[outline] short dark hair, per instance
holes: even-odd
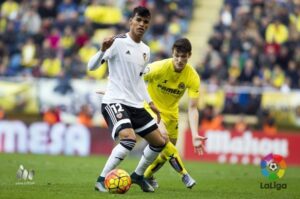
[[[132,13],[132,17],[131,15],[132,19],[137,13],[138,16],[145,17],[151,17],[151,14],[148,8],[142,6],[138,6],[136,7],[135,7]]]
[[[177,39],[173,45],[172,50],[173,52],[175,49],[179,52],[184,53],[191,53],[192,49],[192,46],[190,42],[187,38],[179,38],[181,39]]]

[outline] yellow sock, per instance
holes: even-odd
[[[156,159],[146,170],[144,174],[144,177],[147,178],[152,177],[154,173],[158,171],[164,164],[168,159],[171,165],[178,173],[182,174],[186,174],[187,172],[185,168],[177,150],[175,146],[170,142],[168,142],[163,150]]]
[[[176,171],[181,174],[187,174],[187,170],[186,170],[180,157],[177,148],[172,144],[174,143],[168,142],[166,146],[162,152],[161,153],[163,156],[168,157],[169,162],[171,165],[175,170]]]
[[[153,174],[161,168],[167,160],[166,158],[161,156],[163,154],[159,154],[158,156],[153,163],[149,166],[148,167],[145,172],[144,175],[145,178],[149,178],[153,176]]]

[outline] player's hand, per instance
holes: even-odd
[[[160,112],[156,106],[155,106],[153,102],[150,102],[149,105],[151,109],[157,116],[157,123],[159,124],[161,120]]]
[[[196,153],[199,155],[203,155],[205,151],[205,145],[204,147],[205,142],[207,139],[207,137],[205,137],[197,135],[197,136],[193,138],[193,144],[195,152]]]
[[[105,38],[102,43],[101,47],[101,51],[103,52],[107,50],[113,43],[115,39],[115,37],[108,37],[110,38]]]

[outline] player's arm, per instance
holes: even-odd
[[[161,120],[160,112],[158,108],[155,105],[150,97],[148,92],[146,86],[145,82],[143,82],[143,89],[142,94],[145,100],[149,105],[149,106],[154,113],[156,114],[157,118],[157,123],[159,124]],[[156,62],[149,64],[147,63],[144,71],[143,72],[143,77],[145,81],[151,81],[154,75],[156,70],[154,70],[155,68]],[[150,57],[150,52],[148,58],[147,62],[149,61]]]
[[[188,112],[190,128],[192,134],[192,138],[194,149],[195,147],[195,152],[200,155],[203,154],[204,150],[204,143],[207,138],[202,136],[199,136],[198,131],[198,122],[199,117],[198,108],[197,108],[199,96],[200,82],[200,78],[196,72],[194,71],[190,76],[190,80],[188,88],[188,94],[189,98],[188,107]]]
[[[189,98],[188,112],[190,128],[192,135],[192,137],[193,145],[197,154],[203,154],[204,150],[204,143],[207,138],[202,136],[199,136],[198,131],[198,123],[199,115],[197,107],[198,102],[198,98]]]
[[[144,99],[149,105],[149,106],[153,112],[157,115],[157,123],[161,123],[160,122],[161,119],[160,112],[156,106],[154,104],[146,88],[145,82],[143,82],[143,87],[142,92],[141,90]]]
[[[91,71],[95,70],[101,66],[101,65],[104,61],[104,56],[107,49],[110,48],[113,43],[115,39],[115,37],[111,37],[109,38],[105,38],[102,43],[101,48],[101,50],[96,53],[89,61],[87,67],[88,65],[88,70],[92,70]]]
[[[145,82],[143,82],[143,87],[141,91],[142,94],[144,99],[149,105],[149,106],[154,113],[156,114],[157,118],[157,123],[159,124],[161,119],[160,112],[153,102],[146,88]]]
[[[161,118],[159,109],[157,108],[153,102],[152,100],[149,104],[149,106],[154,113],[156,114],[157,118],[157,123],[160,124]]]

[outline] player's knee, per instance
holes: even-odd
[[[124,129],[119,132],[119,134],[120,144],[124,147],[130,151],[133,149],[136,143],[136,135],[135,135],[133,130],[131,129]]]
[[[165,136],[161,136],[160,143],[159,141],[160,146],[163,146],[164,147],[167,143],[169,140],[168,136],[167,135]]]
[[[149,145],[149,146],[152,151],[159,152],[159,153],[164,149],[166,145],[165,141],[161,143],[156,143],[156,145]]]
[[[159,128],[160,133],[165,137],[166,136],[168,136],[168,132],[165,127],[160,125]]]
[[[124,129],[120,131],[119,134],[119,138],[120,140],[125,139],[129,139],[137,141],[136,140],[136,136],[133,130],[131,129]]]
[[[150,147],[151,149],[151,147],[156,148],[161,151],[158,152],[162,151],[165,146],[167,142],[164,138],[165,137],[160,136],[159,139],[156,140],[155,144],[151,144]]]
[[[167,134],[163,134],[165,135],[162,135],[164,140],[165,140],[166,143],[170,141],[170,140]]]
[[[120,142],[121,145],[130,151],[135,147],[136,141],[137,140],[129,139],[121,139]]]

